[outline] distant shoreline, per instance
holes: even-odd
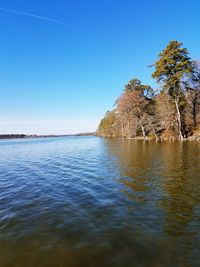
[[[77,133],[79,134],[74,134],[58,135],[34,135],[18,134],[0,134],[0,140],[9,139],[20,139],[37,138],[46,138],[61,137],[78,136],[93,136],[96,134],[94,133]]]

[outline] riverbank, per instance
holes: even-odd
[[[175,137],[167,137],[169,138],[163,137],[156,137],[158,138],[152,137],[145,137],[141,136],[135,137],[117,137],[113,136],[99,135],[98,134],[95,136],[106,138],[120,139],[129,140],[135,140],[152,141],[158,141],[156,142],[168,141],[172,142],[177,141],[191,141],[200,142],[200,133],[196,133],[191,136],[187,137],[189,138],[184,138],[181,140]]]

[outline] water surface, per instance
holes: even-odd
[[[92,137],[69,137],[63,138],[29,139],[0,141],[0,267],[110,267],[196,267],[200,265],[200,144],[189,142],[162,143],[125,140],[115,140]]]

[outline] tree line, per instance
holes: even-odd
[[[132,79],[125,87],[122,93],[116,101],[115,107],[112,111],[108,111],[100,123],[97,131],[97,135],[108,137],[137,138],[173,139],[178,139],[191,138],[196,136],[200,139],[200,62],[190,59],[188,50],[184,48],[182,43],[177,41],[171,41],[163,51],[159,54],[158,59],[152,66],[154,69],[152,76],[157,82],[160,90],[156,90],[149,85],[145,85],[137,78]]]

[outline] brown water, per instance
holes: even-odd
[[[68,138],[58,138],[0,141],[0,267],[98,267],[102,266],[115,267],[187,267],[200,266],[200,144],[189,142],[162,143],[125,140],[112,140],[93,137],[70,137]]]

